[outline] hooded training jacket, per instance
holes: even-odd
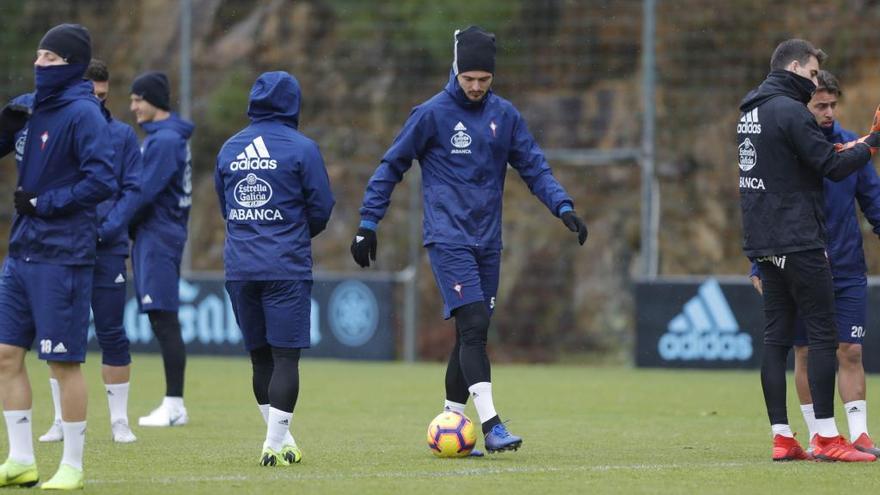
[[[218,153],[215,171],[215,187],[223,216],[227,223],[224,259],[227,280],[312,280],[311,239],[325,228],[335,203],[323,159],[317,144],[298,131],[301,93],[298,81],[287,72],[269,72],[261,75],[252,87],[248,111],[251,124],[230,138]]]
[[[757,89],[749,93],[740,104],[741,115],[737,127],[738,161],[740,172],[739,187],[744,239],[743,248],[746,256],[752,258],[825,248],[827,240],[824,214],[823,176],[838,182],[863,166],[870,158],[870,147],[861,144],[838,153],[822,133],[814,117],[806,107],[816,86],[811,81],[786,70],[773,70]]]
[[[424,207],[424,246],[436,243],[501,249],[502,196],[508,163],[516,169],[533,194],[539,198],[553,214],[558,216],[563,206],[573,207],[573,201],[554,177],[541,149],[528,130],[524,119],[511,103],[489,91],[480,102],[470,102],[451,71],[449,80],[444,90],[414,109],[368,183],[360,212],[363,226],[373,229],[384,216],[389,205],[392,191],[415,160],[419,160],[422,170],[422,183]]]
[[[99,255],[116,255],[127,256],[129,252],[129,240],[127,227],[140,203],[142,164],[142,158],[136,134],[132,127],[113,118],[109,111],[102,104],[102,111],[108,123],[115,153],[114,162],[114,171],[118,187],[117,192],[97,206],[98,228],[98,240],[97,251]]]
[[[93,265],[95,261],[97,232],[96,205],[113,194],[117,188],[113,170],[114,152],[108,124],[101,112],[99,102],[93,94],[92,83],[81,78],[84,67],[72,65],[38,68],[38,90],[32,101],[32,113],[25,128],[18,134],[16,155],[20,155],[17,189],[37,194],[36,216],[15,214],[10,235],[9,256],[26,261],[65,265]]]
[[[156,238],[166,240],[181,251],[187,236],[187,224],[191,205],[192,181],[191,155],[188,140],[192,134],[194,128],[193,124],[181,118],[174,112],[167,119],[140,124],[147,135],[141,146],[142,162],[141,197],[138,208],[132,220],[132,224],[136,233],[146,230],[159,234]]]
[[[856,202],[871,225],[875,234],[880,235],[880,179],[872,163],[869,161],[854,173],[837,183],[828,179],[823,180],[824,200],[824,212],[827,230],[827,251],[834,283],[850,283],[847,279],[865,277],[867,270],[863,247],[863,238],[855,206]],[[841,127],[838,121],[834,121],[831,128],[819,127],[830,143],[846,143],[858,139],[857,135]],[[753,263],[751,276],[759,276],[757,265]]]

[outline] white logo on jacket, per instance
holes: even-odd
[[[271,199],[273,192],[270,184],[253,173],[249,173],[245,178],[240,180],[234,187],[234,199],[240,205],[247,208],[257,208],[263,206],[268,203]]]
[[[739,166],[742,171],[746,172],[752,169],[756,165],[757,157],[756,148],[748,137],[738,146],[739,156]]]
[[[262,136],[257,136],[251,143],[246,146],[244,151],[236,156],[235,160],[231,162],[229,166],[231,171],[264,170],[273,170],[277,168],[277,161],[271,158]]]
[[[456,131],[451,138],[450,141],[454,148],[451,150],[451,154],[471,154],[471,150],[467,149],[472,142],[472,138],[465,132],[467,129],[462,122],[459,121],[453,130]]]
[[[742,134],[761,134],[761,126],[758,119],[758,109],[756,106],[753,110],[742,115],[737,126],[737,133]]]

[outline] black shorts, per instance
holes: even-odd
[[[835,320],[834,291],[829,262],[823,248],[781,255],[756,258],[763,286],[763,296],[765,319],[764,344],[790,346],[793,342],[796,316],[800,316],[805,326],[808,343],[811,348],[836,348],[838,343],[838,333]]]

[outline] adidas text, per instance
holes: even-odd
[[[758,108],[754,108],[754,109],[742,115],[737,126],[737,134],[761,134],[761,126],[758,119]]]

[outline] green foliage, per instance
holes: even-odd
[[[138,443],[117,446],[110,441],[107,407],[101,392],[99,356],[92,354],[86,367],[91,395],[85,465],[87,493],[189,494],[288,493],[342,494],[435,493],[523,494],[546,493],[842,493],[863,491],[875,477],[877,466],[809,463],[776,464],[770,461],[770,437],[756,372],[661,371],[569,366],[493,366],[495,404],[513,432],[524,437],[523,449],[475,459],[437,459],[426,449],[425,432],[429,421],[440,411],[443,398],[443,366],[431,364],[373,363],[305,359],[301,364],[301,392],[291,428],[304,453],[303,464],[282,468],[261,468],[256,463],[266,431],[251,394],[250,365],[246,358],[191,358],[188,363],[186,399],[191,425],[168,429],[134,428]],[[135,355],[129,419],[133,422],[157,405],[164,391],[161,362],[156,355]],[[35,435],[40,435],[53,419],[45,365],[30,357],[28,366],[34,388]],[[35,443],[38,466],[44,479],[53,473],[61,456],[61,445]],[[793,427],[805,433],[792,396],[789,406]],[[868,396],[878,396],[876,382],[869,381]],[[869,430],[880,431],[877,415],[873,415]],[[6,446],[5,428],[0,428],[0,445]],[[468,416],[478,419],[470,405]]]

